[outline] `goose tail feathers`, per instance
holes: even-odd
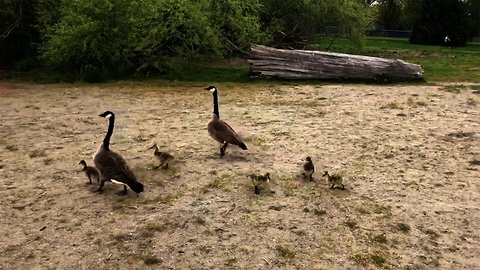
[[[242,142],[238,145],[241,149],[246,150],[247,150],[247,146]]]

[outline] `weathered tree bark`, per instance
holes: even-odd
[[[326,52],[301,50],[291,50],[277,49],[260,45],[252,45],[249,60],[251,71],[254,76],[269,77],[276,77],[290,79],[347,79],[384,80],[392,79],[401,80],[423,79],[423,70],[420,65],[408,63],[398,59],[389,59],[374,57]]]

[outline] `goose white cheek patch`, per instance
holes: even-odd
[[[108,119],[109,118],[113,115],[112,114],[108,114],[104,117]]]
[[[213,88],[208,91],[213,92],[217,90],[216,88]]]

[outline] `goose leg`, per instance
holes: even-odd
[[[124,190],[116,193],[118,194],[116,195],[120,196],[124,196],[128,194],[128,193],[126,185],[124,185]]]
[[[228,145],[229,144],[225,142],[223,146],[221,147],[220,152],[220,157],[223,157],[225,155],[226,149]]]
[[[254,193],[258,195],[259,193],[260,195],[260,189],[257,184],[256,186],[255,184],[254,189]]]
[[[335,184],[332,184],[330,188],[331,189],[333,189]]]
[[[345,188],[343,184],[342,185],[342,190],[345,190]]]
[[[89,175],[88,174],[89,183],[87,184],[92,184],[91,176]]]
[[[312,181],[313,181],[313,171],[310,175],[309,180]]]
[[[163,163],[161,163],[158,165],[153,167],[154,169],[158,169],[159,167],[163,165]]]
[[[168,169],[168,162],[164,164],[166,165],[162,168],[164,169]]]
[[[102,192],[102,189],[105,183],[105,179],[103,177],[99,177],[101,178],[100,181],[100,185],[97,191],[100,192]]]

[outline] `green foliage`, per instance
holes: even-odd
[[[86,0],[62,1],[60,8],[61,18],[59,22],[47,28],[45,33],[46,41],[43,47],[42,58],[52,67],[78,73],[83,76],[97,73],[103,70],[121,71],[122,68],[128,68],[133,55],[129,45],[129,35],[130,25],[127,20],[130,0]]]
[[[287,0],[283,1],[269,0],[263,0],[264,6],[261,16],[262,22],[267,32],[271,36],[273,45],[277,47],[287,47],[300,48],[304,47],[313,40],[323,35],[340,35],[345,34],[349,35],[357,47],[362,47],[364,36],[367,29],[371,24],[375,17],[375,9],[370,8],[359,1],[353,0],[338,1],[334,0],[319,0],[315,1],[301,0]]]
[[[0,68],[13,66],[18,61],[23,60],[31,65],[36,65],[35,59],[32,59],[36,50],[36,45],[39,36],[34,26],[35,22],[35,6],[37,1],[33,0],[25,0],[21,1],[15,0],[1,0],[0,9]]]
[[[445,45],[445,37],[449,36],[453,46],[465,46],[468,36],[468,14],[467,7],[464,2],[457,0],[423,0],[422,4],[420,8],[419,14],[413,24],[412,32],[410,38],[410,42],[416,44]]]
[[[259,0],[211,0],[209,10],[213,27],[221,34],[219,38],[223,48],[230,55],[238,53],[242,53],[243,54],[248,51],[251,43],[263,43],[267,37],[261,30],[259,14],[262,7]]]
[[[258,12],[261,7],[258,0],[239,1],[235,0],[143,0],[139,1],[117,0],[83,1],[61,1],[58,15],[42,14],[39,27],[45,38],[45,43],[42,48],[42,57],[51,67],[77,73],[86,81],[98,81],[102,76],[121,75],[131,71],[143,73],[162,72],[178,69],[188,60],[197,55],[230,55],[236,51],[245,51],[252,42],[261,41],[265,36],[261,34]]]
[[[384,29],[397,30],[404,29],[403,22],[403,12],[401,3],[397,0],[385,0],[380,3],[379,7],[378,22]]]

